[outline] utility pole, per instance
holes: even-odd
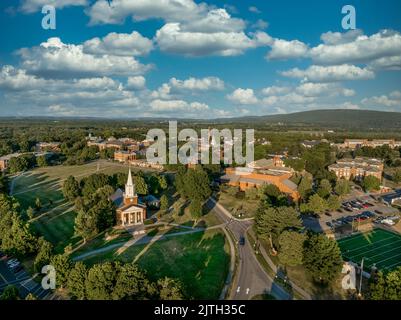
[[[362,286],[363,272],[364,259],[365,259],[363,256],[361,263],[360,272],[360,277],[359,290],[358,297],[361,298],[362,296]]]

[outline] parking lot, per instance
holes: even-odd
[[[39,299],[48,299],[53,294],[48,290],[44,290],[40,284],[33,280],[29,274],[25,270],[20,263],[13,262],[13,257],[2,256],[0,259],[0,293],[9,285],[13,285],[17,287],[22,298],[26,297],[30,292],[34,295]]]
[[[303,218],[304,224],[307,228],[317,232],[323,232],[347,226],[352,230],[352,225],[357,226],[357,224],[361,224],[368,221],[380,223],[387,217],[394,217],[399,216],[399,211],[392,207],[390,207],[375,199],[375,198],[365,194],[365,195],[359,197],[349,198],[343,201],[341,209],[334,211],[327,211],[318,218],[317,217],[305,216]]]

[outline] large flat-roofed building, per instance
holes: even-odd
[[[114,153],[114,160],[125,163],[127,163],[133,160],[137,160],[136,159],[137,156],[135,152],[123,151],[117,151],[115,152]]]
[[[394,148],[401,147],[401,141],[397,141],[393,139],[376,139],[372,140],[364,139],[345,139],[344,143],[343,144],[339,144],[338,147],[342,149],[349,149],[353,150],[364,147],[370,147],[374,148],[379,147],[386,145],[390,147],[390,148]]]
[[[273,172],[288,173],[293,174],[294,170],[290,167],[286,167],[283,160],[281,156],[277,155],[276,155],[269,159],[260,159],[252,162],[247,165],[247,167],[252,169],[259,170],[268,170]]]
[[[362,157],[358,157],[354,159],[343,159],[339,160],[334,164],[328,167],[329,171],[334,172],[338,178],[343,178],[348,180],[352,179],[361,180],[367,176],[374,176],[381,180],[384,167],[383,162],[377,159],[371,159]]]
[[[297,185],[290,180],[292,173],[290,172],[281,172],[269,170],[257,170],[250,168],[226,168],[225,175],[221,177],[222,183],[226,183],[231,186],[237,186],[243,191],[250,188],[258,188],[266,184],[272,184],[277,186],[280,191],[288,195],[289,198],[294,201],[298,201],[300,197],[297,189]]]

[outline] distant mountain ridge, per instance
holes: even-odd
[[[120,118],[92,117],[45,117],[41,116],[33,117],[0,117],[0,121],[23,121],[27,120],[34,121],[68,121],[72,122],[79,121],[83,122],[88,121],[92,121],[129,122],[134,121],[150,123],[165,123],[170,120],[176,120],[182,123],[217,123],[221,124],[228,123],[240,123],[249,125],[251,123],[259,126],[268,125],[276,125],[280,124],[292,126],[311,126],[340,128],[377,129],[385,130],[388,129],[397,129],[401,130],[401,112],[389,112],[383,111],[361,110],[331,109],[329,110],[316,110],[299,112],[287,114],[282,114],[258,116],[250,116],[231,118],[205,119],[178,118],[174,117],[140,117],[134,118],[130,117]]]
[[[247,117],[231,119],[231,122],[236,122],[236,120],[242,122],[254,121],[255,122],[293,124],[308,124],[344,127],[365,127],[366,129],[371,128],[397,128],[401,129],[401,112],[390,112],[366,110],[352,110],[337,109],[333,110],[317,110],[300,112],[288,114],[282,114],[253,117]],[[224,119],[219,120],[224,121]]]

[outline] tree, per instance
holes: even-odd
[[[315,281],[324,284],[330,283],[340,275],[342,268],[342,260],[341,253],[336,241],[328,238],[325,234],[312,234],[306,242],[304,252],[304,264],[307,270],[314,280]]]
[[[167,196],[163,194],[160,199],[160,208],[161,210],[166,211],[169,207],[169,201]]]
[[[38,240],[38,247],[39,249],[34,261],[34,268],[35,272],[41,272],[42,267],[49,264],[52,256],[53,247],[51,243],[47,241],[42,237],[41,236]]]
[[[211,194],[211,190],[209,180],[207,173],[201,166],[198,166],[194,169],[187,170],[185,175],[184,194],[185,197],[191,199],[189,200],[197,199],[201,201],[205,201]]]
[[[30,205],[26,211],[27,217],[28,215],[29,220],[32,220],[34,217],[34,210]]]
[[[343,196],[349,194],[351,190],[349,181],[342,178],[338,180],[335,187],[335,191],[339,196]]]
[[[20,157],[14,157],[10,159],[8,164],[8,168],[11,173],[17,173],[23,171],[25,171],[29,169],[29,164],[28,160],[24,157],[22,156],[18,156]]]
[[[317,193],[320,197],[324,198],[327,198],[330,194],[332,190],[332,187],[330,181],[326,179],[322,179],[324,180],[321,180],[318,190],[317,189]]]
[[[0,296],[0,300],[17,300],[21,297],[19,297],[19,292],[16,286],[12,285],[8,285]]]
[[[327,209],[327,202],[317,194],[313,194],[309,199],[307,207],[310,213],[311,212],[321,214]]]
[[[37,157],[36,162],[37,160],[37,165],[40,167],[45,167],[49,165],[47,158],[45,155],[44,155]]]
[[[369,287],[368,298],[371,300],[384,300],[385,298],[385,293],[386,281],[385,277],[382,272],[378,272],[378,273],[371,276],[369,283]]]
[[[100,188],[104,186],[109,184],[109,177],[102,173],[96,173],[82,179],[80,185],[81,183],[81,191],[82,195],[86,198],[88,198],[93,194]]]
[[[396,168],[398,169],[395,169],[393,174],[392,176],[392,180],[397,184],[401,183],[401,168]]]
[[[373,190],[380,190],[380,181],[377,177],[369,175],[364,178],[362,184],[363,187],[366,192],[369,192]]]
[[[148,193],[148,187],[144,178],[144,177],[137,175],[136,174],[133,178],[135,184],[136,192],[141,195],[147,195]]]
[[[75,219],[74,229],[76,234],[82,237],[84,241],[85,244],[88,239],[89,239],[93,237],[98,233],[96,217],[87,213],[82,210],[81,210],[78,214]]]
[[[37,296],[33,295],[35,294],[29,293],[25,298],[25,300],[38,300]]]
[[[180,300],[184,299],[184,296],[182,292],[182,286],[180,282],[176,280],[166,277],[158,280],[157,283],[158,290],[160,297],[161,300]]]
[[[279,237],[279,245],[280,249],[279,250],[278,257],[281,263],[287,266],[296,266],[302,264],[303,256],[303,249],[306,238],[305,234],[300,233],[292,231],[284,231]]]
[[[304,201],[307,200],[312,191],[312,180],[306,176],[304,176],[301,180],[299,185],[298,186],[298,191],[301,197]]]
[[[25,223],[16,213],[11,216],[11,226],[5,230],[2,236],[2,248],[4,251],[8,251],[16,255],[24,255],[28,253],[33,253],[36,249],[36,239],[31,233],[29,229],[29,224]]]
[[[167,179],[165,175],[158,175],[159,185],[162,190],[166,190],[168,188],[168,184]]]
[[[288,205],[288,200],[286,195],[282,193],[278,187],[276,185],[272,184],[264,184],[259,188],[258,192],[263,204],[267,207],[274,206],[272,207],[277,207],[284,206]]]
[[[72,201],[77,198],[80,194],[80,187],[78,182],[73,176],[69,176],[65,181],[63,185],[62,191],[65,198],[71,201]]]
[[[52,257],[50,263],[55,269],[56,273],[56,286],[60,288],[65,288],[66,286],[69,275],[72,266],[68,255],[66,254],[59,254]]]
[[[35,208],[39,211],[41,210],[42,206],[42,205],[41,201],[39,197],[38,196],[35,200]]]
[[[77,299],[81,300],[86,298],[86,280],[88,271],[84,263],[80,262],[76,262],[74,266],[69,273],[68,279],[67,282],[67,286],[69,293],[69,294],[73,299]]]
[[[333,211],[337,210],[341,208],[341,202],[339,197],[335,195],[331,194],[327,200],[327,205],[328,209],[332,210]]]
[[[261,207],[258,211],[255,218],[255,226],[257,234],[263,239],[269,239],[272,249],[279,247],[278,238],[281,233],[286,230],[299,230],[302,226],[302,222],[299,215],[295,209],[290,207],[266,208]]]
[[[190,213],[195,222],[194,224],[196,224],[197,220],[202,216],[202,205],[199,199],[196,198],[191,201],[189,208]]]
[[[116,277],[116,283],[112,292],[112,297],[114,300],[133,299],[139,300],[148,297],[153,290],[149,290],[150,288],[150,283],[143,272],[140,270],[136,264],[132,262],[133,263],[128,263],[121,266]]]
[[[121,266],[117,263],[106,262],[102,264],[96,264],[89,269],[85,283],[87,299],[92,300],[111,300],[114,288],[114,284],[116,283],[117,274],[120,267]]]
[[[371,277],[369,287],[368,298],[372,300],[401,300],[401,267],[398,268],[385,274],[379,271],[379,272]]]

